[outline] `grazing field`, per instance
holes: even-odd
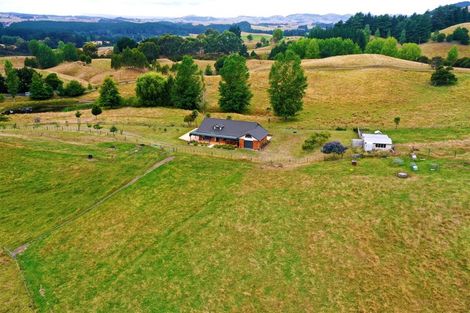
[[[426,137],[429,141],[458,139],[457,135],[461,129],[468,130],[470,126],[470,111],[467,106],[470,101],[470,71],[456,70],[459,81],[457,86],[436,88],[429,84],[431,69],[428,65],[375,55],[355,55],[330,58],[321,60],[304,60],[302,64],[307,74],[309,86],[304,101],[304,109],[297,118],[284,122],[273,116],[269,110],[268,77],[272,61],[250,60],[247,65],[250,70],[250,82],[254,96],[249,111],[244,115],[221,113],[218,106],[218,88],[221,76],[205,76],[207,109],[213,116],[224,118],[229,115],[236,119],[249,120],[260,122],[274,135],[272,144],[262,154],[297,157],[302,155],[301,144],[314,130],[326,130],[333,131],[333,138],[348,143],[354,134],[351,130],[355,127],[386,130],[392,130],[395,126],[393,120],[397,115],[401,117],[400,129],[410,130],[405,143],[414,143],[413,139]],[[108,129],[113,125],[126,132],[143,136],[162,143],[182,144],[177,138],[195,127],[182,122],[187,111],[162,108],[122,108],[124,109],[106,111],[96,120],[88,110],[83,111],[82,124],[90,126],[98,122]],[[42,124],[75,125],[76,119],[73,112],[13,116],[9,123],[32,124],[35,117],[40,117]],[[135,82],[118,85],[122,95],[126,97],[135,96]],[[99,96],[96,90],[80,98],[80,101],[93,101]],[[427,129],[443,129],[439,136],[434,137],[435,132],[426,132]],[[211,61],[197,61],[200,67],[204,68]],[[347,128],[347,134],[334,131],[338,128]],[[399,132],[396,139],[401,140]],[[108,66],[102,61],[101,66]],[[198,121],[202,120],[202,114]]]
[[[461,44],[442,42],[444,43],[428,42],[430,43],[421,44],[420,46],[422,50],[422,54],[430,58],[438,56],[446,58],[450,49],[455,46],[457,46],[459,53],[459,58],[470,57],[470,46],[460,45]]]
[[[426,65],[371,54],[302,61],[309,83],[302,113],[286,122],[271,114],[267,89],[271,61],[248,60],[253,98],[249,112],[242,114],[221,113],[217,105],[220,76],[205,76],[207,109],[210,116],[260,122],[274,137],[264,151],[218,151],[200,146],[197,153],[178,139],[202,121],[203,113],[192,126],[182,121],[189,111],[167,108],[123,108],[105,111],[96,119],[89,110],[82,110],[80,133],[74,111],[15,115],[0,124],[0,193],[2,200],[0,223],[0,266],[0,312],[70,312],[74,311],[119,312],[468,312],[470,277],[470,194],[467,190],[470,183],[470,71],[455,70],[460,82],[456,86],[437,88],[429,84],[431,69]],[[379,129],[390,135],[405,166],[392,166],[393,158],[364,158],[356,168],[350,164],[351,148],[343,159],[326,162],[319,148],[309,154],[301,149],[303,141],[316,131],[329,131],[331,138],[349,146],[356,127],[373,131]],[[50,70],[97,85],[110,73],[118,80],[122,96],[134,96],[135,80],[139,73],[130,70],[112,71],[108,60],[95,60],[90,66],[68,62]],[[175,160],[157,169],[91,210],[85,211],[168,155],[176,155]],[[410,171],[410,149],[418,149],[420,170],[404,181],[394,177],[398,171]],[[32,243],[16,258],[21,268],[6,254],[27,242]],[[94,101],[99,95],[96,90],[80,98],[82,102]],[[196,61],[202,70],[214,61]],[[165,145],[166,153],[148,144]],[[113,136],[108,131],[113,124],[119,131]],[[393,121],[395,116],[402,117],[397,128]],[[161,59],[159,63],[171,65],[172,61]],[[1,106],[12,105],[9,98]],[[92,129],[98,123],[103,129]]]
[[[420,163],[423,171],[406,182],[393,177],[397,170],[387,159],[365,159],[354,169],[345,161],[318,164],[292,170],[275,170],[247,163],[186,156],[181,155],[172,163],[156,171],[102,206],[28,249],[20,258],[28,284],[40,311],[71,311],[79,307],[92,311],[114,312],[133,311],[178,312],[182,311],[205,312],[261,311],[280,312],[318,311],[327,312],[350,311],[384,312],[392,308],[398,311],[464,312],[468,308],[469,274],[465,269],[469,258],[469,193],[463,192],[470,179],[470,173],[463,163],[444,159]],[[432,173],[427,170],[429,162],[441,163],[441,172]]]
[[[2,249],[11,250],[53,229],[62,223],[76,216],[115,189],[145,171],[147,167],[162,157],[151,148],[142,148],[127,144],[90,143],[86,136],[81,137],[76,135],[67,138],[63,136],[55,141],[19,136],[0,136],[0,163],[0,174],[3,179],[0,183],[0,195],[2,199],[2,216],[0,220],[0,283],[0,308],[0,312],[26,312],[30,304],[21,276],[16,265],[5,253]],[[93,154],[94,160],[87,160],[87,154]]]
[[[131,144],[109,144],[103,143],[94,145],[80,142],[80,138],[69,138],[73,144],[46,140],[22,140],[22,136],[0,136],[0,147],[2,151],[0,163],[10,165],[0,167],[0,173],[3,178],[1,185],[0,194],[2,198],[2,217],[0,227],[0,245],[11,250],[50,229],[94,204],[98,199],[105,196],[118,186],[122,185],[144,170],[159,159],[158,154],[152,148],[137,148]],[[94,156],[93,160],[86,159],[89,154]]]

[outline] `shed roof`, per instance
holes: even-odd
[[[191,133],[191,135],[202,136],[210,136],[229,139],[238,139],[246,135],[250,135],[256,139],[261,140],[268,136],[268,131],[259,124],[255,122],[251,122],[231,120],[211,118],[205,118],[199,128]]]
[[[379,144],[385,144],[390,145],[393,143],[391,138],[389,136],[382,134],[362,134],[362,137],[365,142],[369,142]]]

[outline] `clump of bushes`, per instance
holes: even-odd
[[[330,133],[326,132],[317,132],[313,134],[303,143],[302,149],[305,151],[312,151],[316,148],[321,146],[322,145],[327,142],[327,140],[331,137]]]
[[[72,80],[62,89],[60,93],[62,96],[71,97],[76,97],[80,96],[84,94],[86,89],[77,81],[76,80]]]
[[[323,146],[322,151],[325,154],[331,154],[342,155],[346,152],[348,148],[344,146],[339,142],[335,141],[336,142],[331,142],[327,143]]]
[[[236,147],[232,145],[228,145],[224,144],[225,145],[216,145],[213,147],[217,149],[230,150],[235,150],[236,148]]]

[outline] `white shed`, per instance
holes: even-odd
[[[362,132],[361,137],[363,141],[363,147],[364,151],[368,152],[375,151],[389,151],[393,149],[393,144],[392,139],[388,136],[379,132],[378,132],[374,134],[367,134],[363,133]]]

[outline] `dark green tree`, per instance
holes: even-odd
[[[301,65],[301,60],[296,54],[291,51],[288,51],[284,54],[279,54],[276,59],[276,61],[272,66],[269,78],[270,83],[270,87],[268,91],[270,96],[271,105],[275,114],[286,119],[296,115],[303,107],[303,99],[307,86],[307,79]]]
[[[137,48],[129,49],[131,48],[125,48],[121,54],[113,54],[112,58],[111,63],[112,68],[117,69],[122,67],[137,68],[141,69],[146,67],[148,64],[146,56]]]
[[[55,91],[61,90],[63,86],[63,81],[61,80],[60,79],[56,73],[51,73],[47,75],[45,79],[45,83],[47,84]]]
[[[122,102],[122,99],[120,95],[119,91],[115,82],[111,77],[107,77],[104,81],[101,87],[99,92],[100,94],[98,101],[101,106],[114,108],[120,106]]]
[[[53,67],[55,66],[60,62],[58,57],[51,48],[44,43],[35,41],[31,41],[29,45],[30,52],[35,56],[38,66],[43,69]]]
[[[34,100],[44,100],[49,99],[53,97],[53,90],[48,84],[47,85],[39,74],[35,73],[33,76],[31,85],[30,90],[30,98]]]
[[[172,92],[172,103],[179,108],[189,110],[199,109],[201,104],[204,84],[203,80],[203,76],[197,65],[190,56],[185,56],[179,66]]]
[[[95,119],[97,119],[97,118],[102,112],[102,110],[100,106],[95,104],[95,105],[92,106],[91,112],[94,117],[95,115]]]
[[[19,80],[19,84],[18,93],[24,93],[29,91],[32,82],[33,76],[36,72],[37,73],[34,69],[26,67],[24,67],[20,69],[16,69],[17,75]]]
[[[5,77],[0,73],[0,94],[7,93],[8,93],[8,91],[7,86],[5,81]]]
[[[233,33],[239,38],[241,38],[241,30],[239,26],[237,25],[232,25],[229,29],[229,31]]]
[[[253,95],[250,89],[250,85],[248,81],[249,77],[249,72],[246,63],[246,59],[237,54],[233,54],[226,58],[223,66],[220,72],[222,79],[219,85],[219,94],[220,92],[219,105],[223,112],[234,112],[241,113],[246,112],[250,104],[251,99]]]
[[[136,48],[138,46],[136,41],[128,37],[123,37],[119,39],[114,47],[114,53],[122,53],[125,49],[129,48],[130,49]]]
[[[68,97],[76,97],[80,96],[84,94],[86,89],[85,88],[81,83],[75,80],[73,80],[69,82],[61,92],[61,95]]]
[[[220,71],[224,65],[225,61],[227,57],[228,56],[223,56],[219,58],[218,58],[215,63],[214,66],[215,70],[218,75],[220,74]]]
[[[70,43],[66,43],[62,48],[62,54],[64,61],[72,61],[70,62],[78,61],[79,59],[78,51],[74,44]]]
[[[4,64],[4,68],[6,76],[5,83],[7,87],[8,92],[12,97],[15,100],[17,94],[19,89],[19,86],[20,82],[18,77],[17,72],[13,67],[13,64],[8,59]]]
[[[450,67],[444,67],[440,66],[442,67],[437,68],[435,72],[432,74],[431,79],[431,84],[434,86],[447,86],[454,85],[456,84],[458,80],[456,76],[452,73],[452,68]]]
[[[157,45],[153,42],[152,41],[148,41],[146,42],[140,43],[138,46],[138,50],[142,52],[145,56],[147,59],[147,63],[152,63],[158,58],[159,54],[159,49]]]

